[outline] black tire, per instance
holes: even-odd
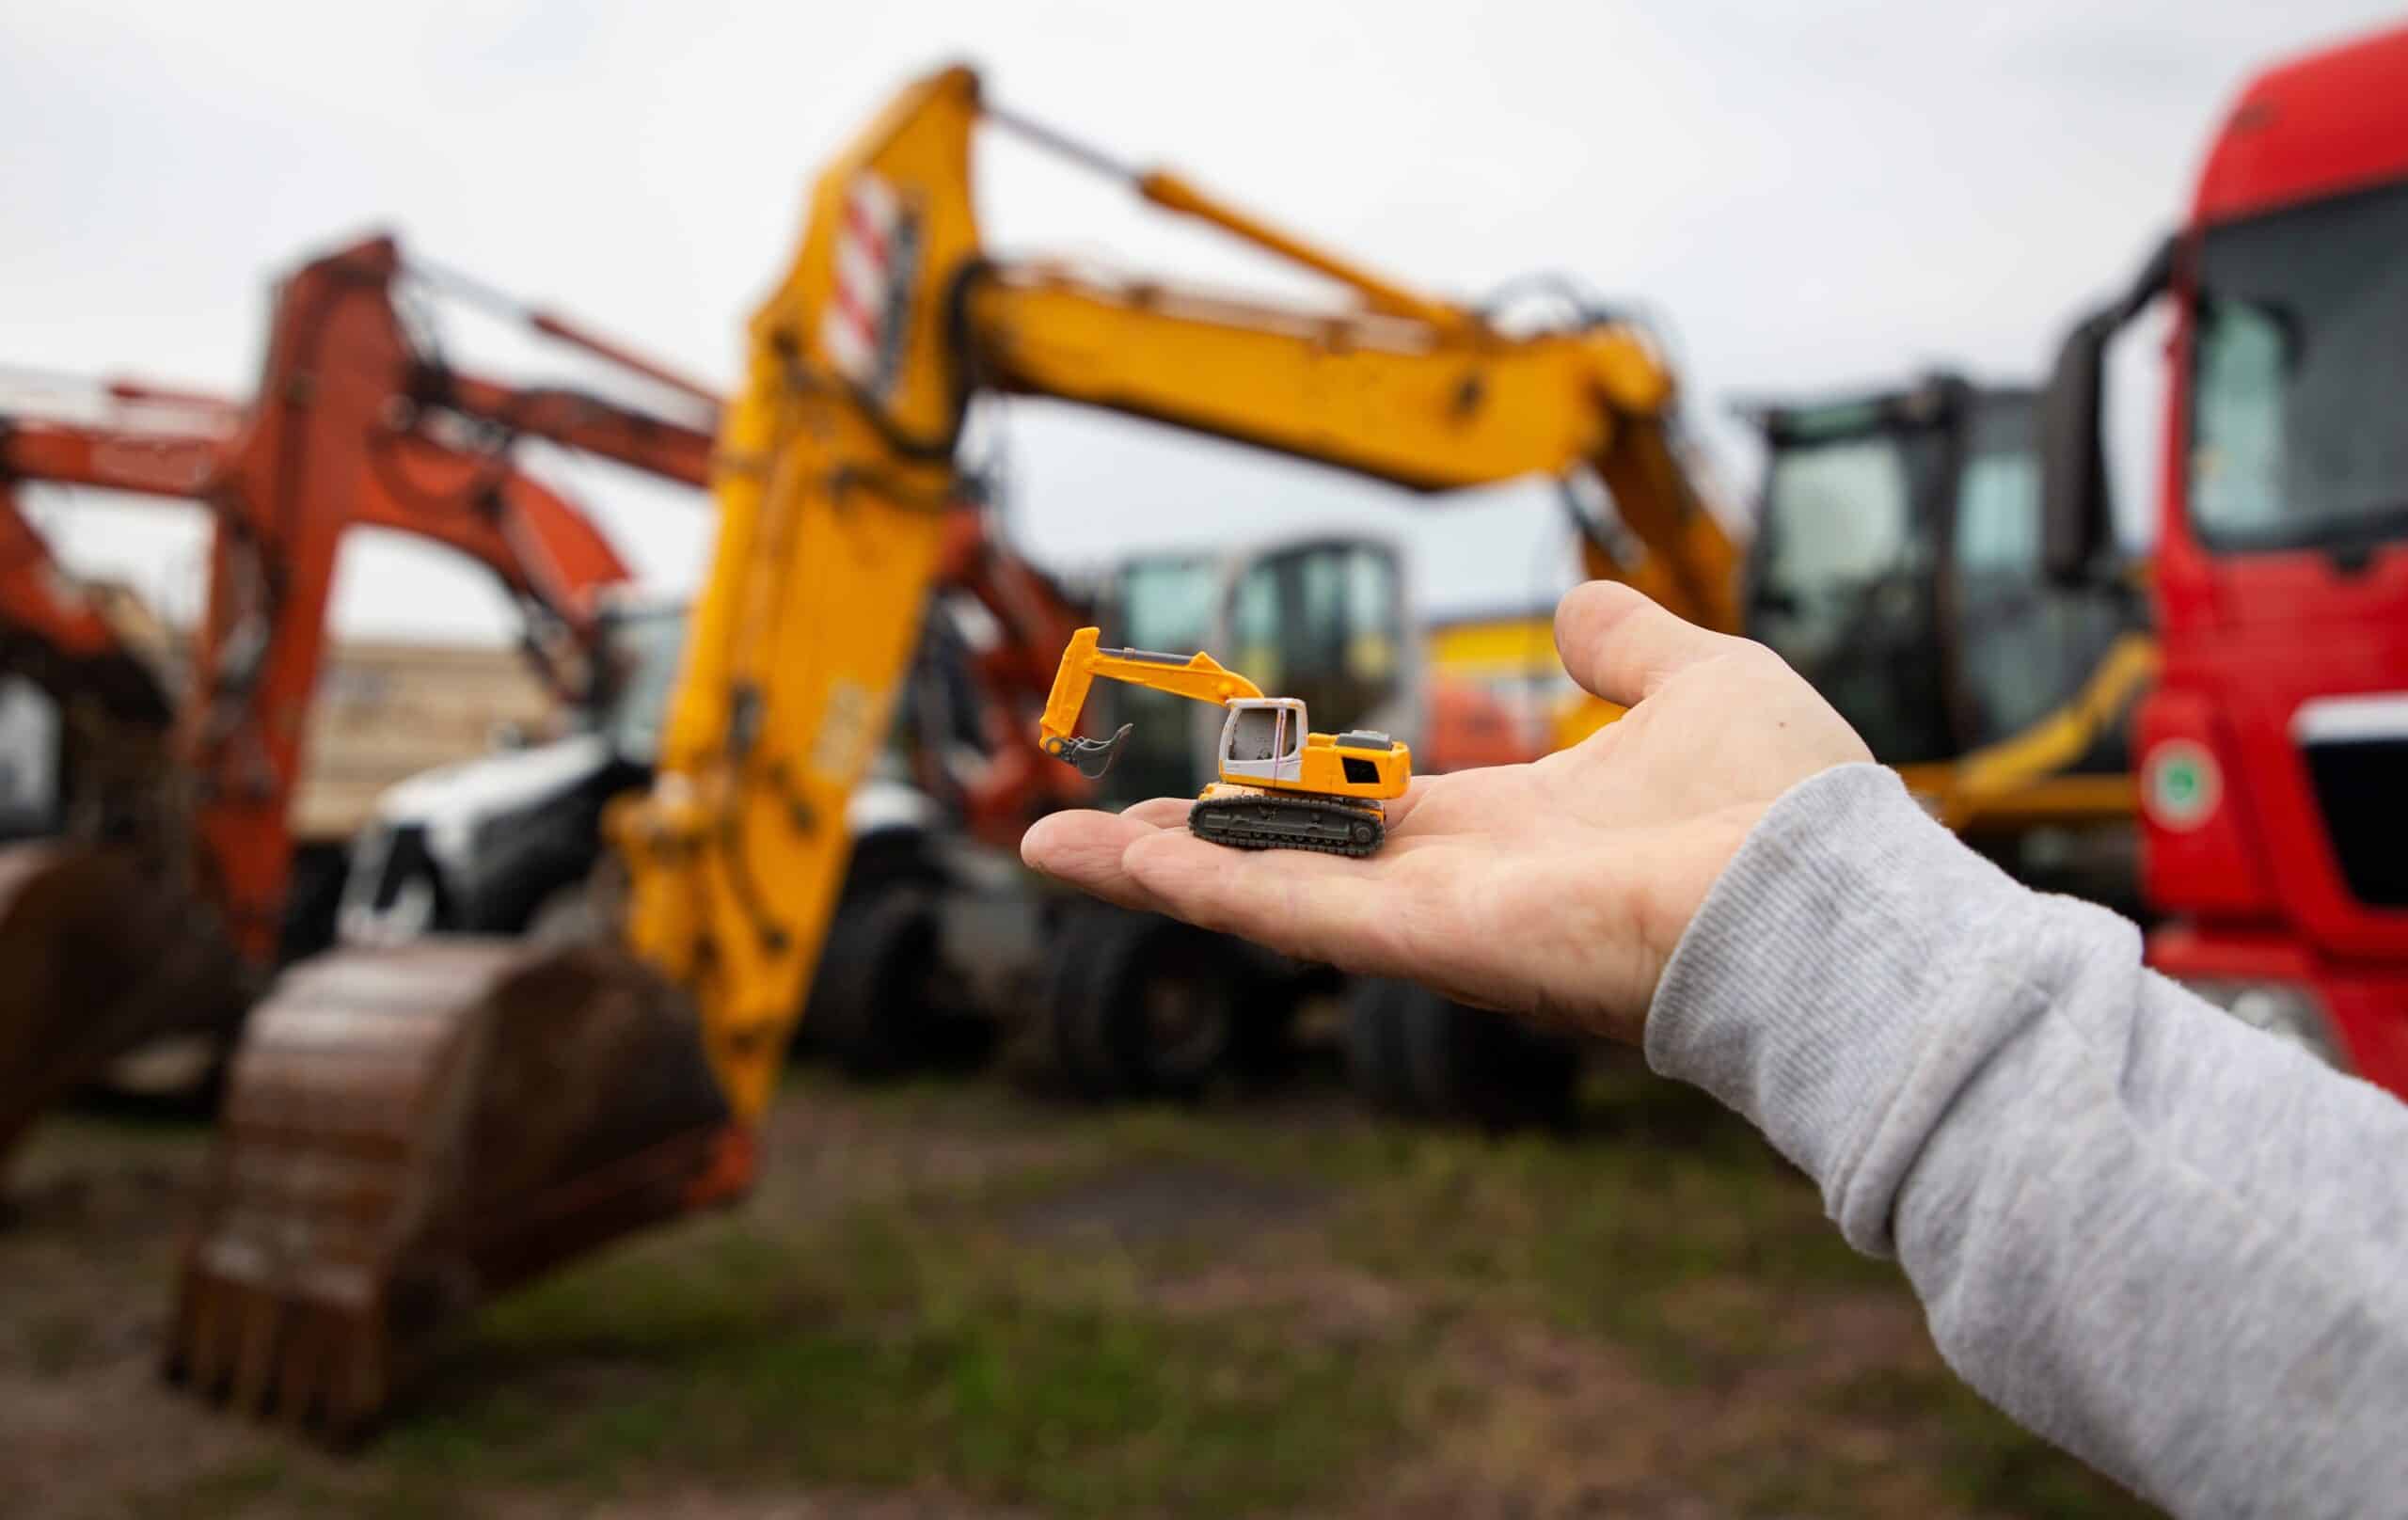
[[[1047,1009],[1051,1048],[1056,1066],[1072,1091],[1094,1100],[1132,1097],[1194,1098],[1228,1069],[1242,1021],[1242,1005],[1248,984],[1237,948],[1216,935],[1158,916],[1116,910],[1086,910],[1069,917],[1057,942]]]
[[[349,859],[342,846],[315,843],[296,847],[293,853],[277,950],[279,966],[332,948],[337,939],[338,918]]]
[[[1418,990],[1410,984],[1385,978],[1355,978],[1347,992],[1347,1068],[1350,1085],[1359,1100],[1374,1112],[1397,1117],[1425,1117],[1409,1064],[1404,1025],[1407,1005]]]
[[[863,1080],[892,1079],[915,1071],[931,1060],[941,1011],[936,992],[943,974],[942,926],[933,897],[917,888],[897,886],[841,910],[832,926],[805,1012],[815,1046],[849,1075]]]
[[[1572,1122],[1581,1053],[1576,1041],[1531,1029],[1503,1015],[1470,1007],[1410,983],[1386,983],[1373,989],[1355,1005],[1360,1016],[1350,1023],[1350,1059],[1355,1066],[1357,1089],[1386,1112],[1502,1130],[1530,1127],[1563,1128]]]
[[[1072,1096],[1094,1101],[1108,1101],[1131,1096],[1129,1078],[1110,1051],[1091,1012],[1098,1000],[1092,989],[1100,963],[1096,950],[1113,931],[1115,920],[1126,916],[1117,910],[1097,907],[1069,909],[1055,930],[1042,1008],[1045,1063]]]

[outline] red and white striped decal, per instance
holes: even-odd
[[[857,174],[847,192],[843,219],[834,242],[834,288],[818,330],[821,348],[839,373],[867,389],[882,389],[889,376],[882,373],[888,343],[887,324],[899,313],[893,311],[899,244],[908,236],[901,202],[889,182],[872,172]]]

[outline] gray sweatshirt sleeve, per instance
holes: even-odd
[[[2408,1106],[2227,1017],[2142,966],[2138,931],[2111,911],[2021,888],[1924,815],[1889,770],[1861,764],[1828,771],[1796,786],[1770,808],[1715,887],[1669,963],[1645,1030],[1649,1062],[1736,1107],[1820,1184],[1830,1212],[1858,1249],[1899,1259],[1925,1306],[1938,1347],[1959,1375],[2019,1420],[2178,1514],[2408,1515]]]

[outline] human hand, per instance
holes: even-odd
[[[1871,758],[1861,739],[1806,682],[1764,646],[1688,625],[1626,586],[1592,581],[1566,594],[1556,614],[1556,639],[1568,672],[1586,690],[1631,710],[1575,747],[1529,763],[1417,779],[1407,795],[1387,804],[1387,840],[1378,855],[1360,860],[1289,850],[1242,851],[1195,839],[1183,827],[1191,799],[1155,799],[1118,815],[1071,811],[1039,820],[1022,840],[1029,865],[1124,906],[1159,911],[1344,970],[1418,981],[1460,1001],[1636,1042],[1663,967],[1714,881],[1766,807],[1794,784],[1832,766]]]

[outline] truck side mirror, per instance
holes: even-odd
[[[2114,307],[2092,312],[2076,325],[2064,341],[2040,405],[2040,443],[2042,562],[2049,578],[2061,585],[2083,580],[2109,537],[2109,503],[2102,432],[2104,352],[2120,324]]]
[[[2126,293],[2081,320],[2065,340],[2041,403],[2039,421],[2042,501],[2042,563],[2048,578],[2060,584],[2076,584],[2088,578],[2099,555],[2112,540],[2112,521],[2102,427],[2105,352],[2113,339],[2171,285],[2178,240],[2170,236],[2160,242]]]

